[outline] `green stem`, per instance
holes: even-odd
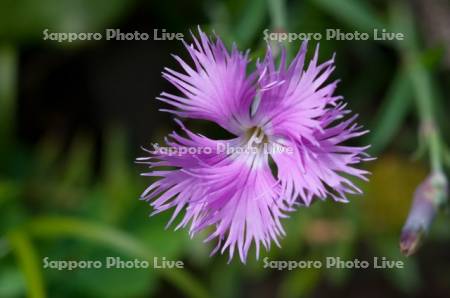
[[[416,103],[420,121],[421,121],[421,131],[425,141],[421,143],[424,152],[426,152],[428,149],[431,167],[435,172],[441,172],[446,159],[446,150],[445,143],[437,122],[437,115],[439,111],[436,108],[437,94],[434,93],[433,85],[431,75],[432,70],[428,68],[424,59],[418,59],[416,63],[417,65],[411,69],[407,69],[413,84],[413,88],[416,88]]]
[[[437,172],[442,172],[443,156],[443,143],[439,128],[436,122],[434,102],[433,101],[434,96],[432,90],[431,83],[431,79],[415,48],[414,47],[405,53],[411,80],[416,95],[415,97],[420,121],[422,137],[428,151],[432,171]]]
[[[402,42],[397,43],[397,47],[404,59],[405,65],[410,77],[415,96],[416,104],[420,122],[421,139],[425,144],[429,156],[430,164],[432,171],[436,173],[441,173],[442,171],[444,149],[444,143],[439,130],[436,120],[434,98],[431,75],[429,73],[420,57],[419,39],[415,29],[413,17],[409,7],[405,3],[401,2],[392,2],[391,7],[391,15],[396,31],[405,33],[406,39]]]

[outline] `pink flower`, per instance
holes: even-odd
[[[369,158],[365,151],[368,147],[354,147],[342,145],[344,141],[367,133],[354,123],[356,116],[337,122],[350,113],[342,97],[333,95],[338,81],[325,83],[334,69],[334,58],[318,65],[318,46],[311,62],[305,68],[306,41],[302,44],[301,49],[290,65],[286,66],[286,54],[282,51],[280,64],[276,67],[270,47],[263,61],[257,61],[255,71],[248,76],[248,52],[241,54],[234,45],[230,53],[218,37],[214,43],[199,29],[200,39],[193,37],[195,44],[185,45],[193,61],[193,67],[175,55],[183,71],[179,72],[166,68],[162,75],[180,91],[180,96],[163,92],[158,99],[173,107],[169,110],[163,110],[182,118],[209,120],[218,124],[236,137],[229,140],[214,140],[192,132],[176,119],[185,136],[173,132],[166,141],[169,150],[160,147],[149,151],[149,156],[137,160],[149,165],[150,171],[142,175],[162,177],[146,189],[141,198],[151,202],[155,214],[173,208],[174,212],[169,224],[183,211],[183,217],[175,229],[188,226],[190,235],[211,227],[211,232],[205,241],[217,239],[217,245],[213,252],[229,250],[229,257],[231,261],[236,248],[242,262],[246,261],[248,250],[254,241],[258,259],[261,243],[268,251],[272,241],[279,246],[279,238],[285,234],[280,219],[298,206],[309,206],[314,198],[325,200],[329,196],[336,201],[347,202],[346,194],[362,193],[349,179],[349,175],[365,180],[368,173],[354,166]],[[167,166],[175,168],[168,171]]]

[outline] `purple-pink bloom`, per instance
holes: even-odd
[[[298,206],[309,206],[315,197],[324,200],[328,197],[340,202],[348,202],[346,194],[357,194],[362,192],[348,177],[352,176],[365,180],[368,172],[354,166],[370,157],[364,152],[368,147],[355,147],[343,145],[344,141],[366,133],[355,122],[356,115],[342,119],[350,113],[342,97],[334,95],[338,81],[325,83],[334,69],[334,57],[322,64],[318,63],[318,45],[311,61],[305,66],[307,42],[303,42],[298,53],[291,63],[287,66],[285,50],[281,52],[280,63],[276,65],[270,46],[264,59],[256,62],[256,70],[248,74],[247,67],[249,63],[248,52],[242,53],[234,46],[229,52],[217,36],[213,42],[199,29],[199,38],[193,37],[194,44],[185,44],[193,63],[192,67],[178,56],[174,56],[183,70],[177,71],[166,68],[162,75],[179,90],[180,94],[162,93],[158,99],[170,105],[172,109],[163,109],[181,118],[209,120],[218,124],[236,137],[228,140],[215,140],[190,131],[180,120],[176,120],[183,132],[182,136],[174,131],[166,140],[166,146],[172,150],[157,148],[147,151],[150,155],[138,160],[149,165],[150,171],[143,176],[161,177],[146,189],[141,198],[150,201],[155,214],[173,208],[174,212],[169,224],[180,214],[184,214],[176,229],[188,226],[191,236],[205,229],[211,232],[205,241],[216,239],[217,244],[212,253],[229,251],[230,261],[236,249],[242,262],[246,261],[248,250],[254,241],[258,259],[261,243],[267,251],[272,241],[279,246],[279,238],[285,234],[280,219]]]

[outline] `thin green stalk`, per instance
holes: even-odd
[[[415,92],[415,97],[421,128],[421,133],[422,139],[426,146],[430,161],[430,165],[433,172],[442,172],[443,156],[444,151],[443,148],[444,144],[436,120],[436,114],[433,100],[434,96],[432,90],[430,74],[427,71],[420,58],[415,45],[404,52],[406,62],[413,88]]]
[[[268,5],[271,18],[272,27],[276,30],[281,31],[286,31],[287,29],[286,16],[286,11],[285,0],[268,0]]]
[[[400,237],[400,249],[404,255],[408,256],[414,253],[422,243],[425,235],[429,230],[432,223],[438,211],[443,205],[447,198],[447,179],[443,172],[444,144],[436,120],[436,113],[434,103],[435,95],[433,91],[431,74],[427,70],[419,57],[420,49],[411,11],[405,2],[392,2],[392,18],[395,22],[397,30],[405,32],[407,38],[404,43],[398,43],[398,48],[404,60],[413,87],[420,124],[420,139],[429,156],[431,172],[428,176],[416,189],[411,207]]]
[[[400,1],[391,4],[391,17],[394,29],[399,32],[403,32],[407,38],[403,41],[397,43],[397,48],[402,56],[414,90],[415,98],[421,129],[421,139],[424,143],[428,153],[430,161],[430,165],[433,172],[442,172],[443,157],[444,151],[444,143],[440,133],[438,125],[436,121],[436,113],[434,103],[435,93],[434,95],[431,80],[431,76],[428,72],[420,56],[419,39],[415,29],[413,17],[409,7],[404,3]]]
[[[268,0],[268,7],[270,15],[272,31],[273,30],[276,32],[283,33],[281,32],[288,33],[288,25],[286,21],[287,20],[286,5],[285,0]],[[277,43],[272,45],[273,53],[275,57],[279,55],[282,46],[286,51],[288,62],[291,58],[290,46],[288,41],[284,41],[281,45]]]

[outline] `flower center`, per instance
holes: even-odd
[[[261,148],[265,145],[269,144],[269,139],[262,128],[258,126],[255,126],[248,129],[245,134],[245,141],[247,146],[250,147],[257,148]]]

